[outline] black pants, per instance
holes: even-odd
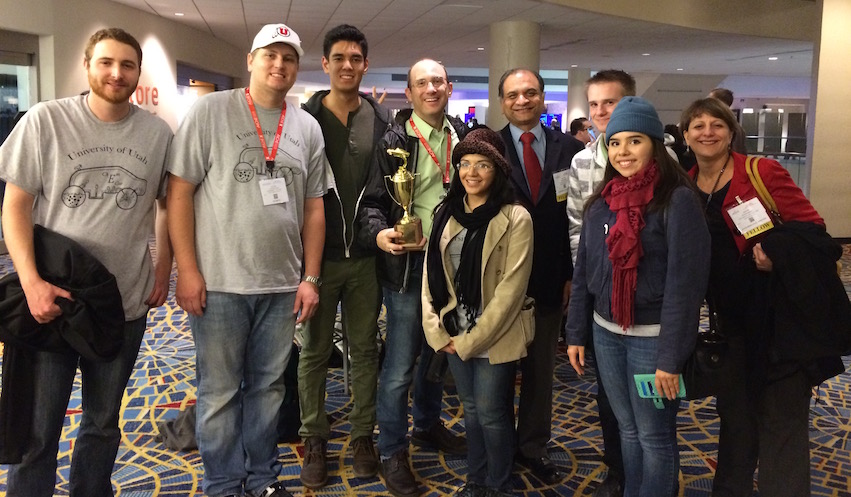
[[[810,382],[802,369],[756,390],[748,387],[748,360],[743,340],[730,339],[731,368],[729,380],[719,391],[715,405],[720,419],[718,462],[712,490],[712,497],[750,497],[753,492],[753,473],[759,463],[759,490],[761,495],[773,497],[806,497],[810,495],[809,425]]]

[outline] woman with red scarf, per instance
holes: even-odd
[[[592,335],[601,378],[620,426],[623,458],[625,465],[625,497],[670,497],[676,495],[678,487],[679,457],[676,433],[676,418],[678,407],[679,373],[695,346],[698,330],[699,310],[705,294],[709,268],[710,238],[698,197],[681,167],[668,155],[663,143],[663,126],[652,104],[639,97],[625,97],[620,101],[607,126],[608,160],[601,189],[588,200],[585,209],[566,327],[569,362],[579,374],[584,374],[586,344]],[[652,400],[639,397],[634,375],[654,374],[656,390],[664,397],[659,409]]]

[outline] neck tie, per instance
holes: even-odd
[[[531,194],[531,199],[533,204],[537,203],[542,174],[542,169],[537,155],[530,144],[535,140],[535,136],[530,132],[526,132],[521,135],[520,139],[523,144],[523,160]]]

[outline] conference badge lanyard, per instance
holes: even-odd
[[[275,164],[275,159],[282,134],[287,106],[284,102],[271,151],[268,150],[261,125],[256,110],[252,97],[250,95],[248,86],[245,91],[246,100],[253,119],[264,156],[268,178],[259,181],[260,189],[264,205],[282,204],[288,201],[287,187],[285,178],[274,178]]]
[[[451,180],[450,171],[452,148],[452,139],[451,132],[446,138],[447,142],[446,165],[443,169],[435,153],[421,133],[418,129],[412,117],[409,122],[416,135],[436,165],[442,175],[444,190],[448,189]]]
[[[766,232],[774,227],[773,223],[769,214],[757,197],[744,202],[736,195],[736,205],[727,209],[728,214],[736,227],[745,239],[749,239]]]

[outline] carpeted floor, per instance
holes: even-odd
[[[175,417],[182,408],[194,401],[194,349],[185,314],[176,306],[172,295],[165,306],[151,311],[148,318],[150,328],[139,354],[136,368],[126,390],[122,420],[123,436],[113,476],[117,496],[130,497],[201,495],[202,466],[197,452],[172,452],[155,441],[157,422]],[[560,348],[556,371],[551,457],[569,476],[560,486],[546,486],[525,470],[516,467],[512,479],[517,495],[534,496],[589,495],[606,470],[601,462],[602,441],[596,420],[595,383],[591,372],[579,378],[566,361],[564,350]],[[818,401],[811,406],[812,496],[851,496],[851,373],[846,373],[822,385]],[[359,479],[352,475],[346,415],[350,408],[350,399],[343,387],[342,369],[329,370],[327,407],[332,420],[333,437],[328,446],[332,474],[328,486],[320,491],[305,490],[298,480],[304,448],[299,444],[279,445],[280,460],[283,464],[282,478],[289,489],[297,495],[335,496],[365,496],[388,495],[379,478]],[[684,402],[679,417],[679,434],[681,459],[680,496],[709,496],[715,460],[718,424],[712,401],[705,399],[697,402]],[[428,490],[424,496],[449,496],[463,481],[466,464],[463,457],[446,457],[412,448],[411,455],[415,472]],[[80,395],[77,381],[68,409],[59,455],[57,495],[67,495],[67,479],[73,442],[80,420]],[[444,401],[443,421],[452,429],[463,430],[459,401],[452,388],[448,386]],[[851,294],[851,246],[845,246],[843,281]],[[0,256],[0,276],[12,270],[8,256]],[[0,472],[0,495],[5,495],[5,467]]]

